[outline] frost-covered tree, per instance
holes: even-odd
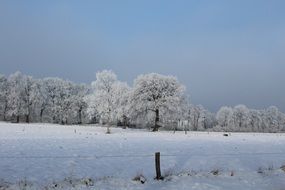
[[[67,105],[64,101],[67,98],[68,94],[69,83],[67,83],[63,80],[58,78],[45,78],[43,82],[44,82],[45,86],[45,90],[47,94],[48,105],[47,108],[47,114],[52,122],[55,123],[60,123],[64,124],[66,120],[65,120],[63,111],[64,111]]]
[[[248,126],[249,116],[249,109],[244,105],[238,105],[234,107],[233,112],[233,120],[234,126],[236,129],[236,131],[251,131]]]
[[[159,127],[161,127],[160,123],[161,113],[162,109],[165,113],[170,110],[176,109],[180,102],[186,88],[174,77],[170,76],[166,76],[154,73],[150,74],[140,75],[135,79],[133,88],[130,100],[131,100],[131,104],[132,112],[137,115],[143,114],[145,119],[150,119],[154,122],[153,127],[153,131],[157,131]]]
[[[8,90],[9,85],[8,87],[8,82],[7,78],[3,75],[0,75],[0,117],[2,117],[5,122],[6,120],[7,113],[8,109],[8,91],[9,89]]]
[[[198,119],[198,125],[197,130],[200,131],[204,131],[208,129],[213,127],[215,124],[215,118],[213,114],[206,109],[201,105],[199,106],[198,107],[198,111],[200,112],[199,115],[200,117]]]
[[[215,119],[212,113],[207,110],[201,105],[189,105],[186,118],[188,122],[187,122],[189,126],[187,127],[191,130],[196,131],[203,131],[209,128],[212,128],[215,124]]]
[[[248,126],[251,130],[253,132],[260,132],[264,130],[261,128],[262,124],[262,120],[260,111],[259,110],[251,109],[250,108],[248,115],[249,113],[248,118]]]
[[[285,132],[285,114],[284,113],[280,112],[280,132]]]
[[[98,123],[100,119],[100,116],[97,110],[97,106],[96,103],[97,103],[93,93],[92,94],[88,94],[84,97],[84,101],[87,103],[86,114],[89,120],[89,123]]]
[[[179,106],[173,107],[177,109],[173,109],[162,113],[166,113],[163,116],[163,122],[166,129],[174,130],[174,134],[176,130],[184,130],[186,134],[190,129],[190,128],[188,117],[188,112],[190,108],[190,102],[189,97],[185,96],[182,96],[178,105]]]
[[[83,117],[85,117],[85,114],[88,102],[87,103],[85,98],[88,93],[90,89],[85,85],[84,84],[76,85],[74,83],[73,89],[74,87],[73,92],[71,97],[72,101],[72,112],[75,113],[75,118],[77,118],[77,122],[76,120],[75,123],[80,124],[82,124]]]
[[[30,76],[24,76],[23,79],[24,84],[24,88],[23,95],[22,95],[24,111],[25,119],[26,122],[29,123],[31,118],[32,109],[33,103],[34,105],[34,100],[31,95],[34,81],[32,77]]]
[[[8,77],[9,85],[9,89],[8,104],[9,112],[8,110],[8,115],[11,117],[16,117],[16,122],[19,122],[20,118],[21,110],[21,91],[22,87],[20,83],[21,79],[20,77],[20,73],[14,73],[16,74],[12,74]]]
[[[206,115],[205,113],[206,117],[206,121],[205,122],[206,128],[204,129],[208,130],[212,130],[217,124],[218,123],[216,118],[216,114],[211,112],[207,110],[206,109]]]
[[[73,83],[69,81],[62,81],[62,83],[60,83],[59,90],[59,96],[56,102],[57,108],[57,113],[59,117],[59,120],[60,124],[67,124],[70,117],[71,114],[72,116],[73,98],[74,95]]]
[[[129,124],[129,118],[128,114],[129,104],[130,88],[127,83],[121,82],[115,82],[112,87],[112,94],[113,92],[112,101],[113,106],[114,104],[114,109],[112,113],[112,120],[116,120],[118,122],[116,123],[125,127]]]
[[[276,132],[281,131],[282,125],[281,120],[282,122],[281,114],[276,106],[271,106],[265,110],[264,117],[264,123],[266,126],[266,131],[264,132]]]
[[[231,107],[223,106],[225,107],[221,107],[219,111],[217,112],[216,117],[218,124],[221,129],[221,130],[226,131],[231,131],[232,123],[233,125],[233,109]]]
[[[109,126],[112,124],[125,124],[127,119],[127,109],[129,89],[128,85],[117,80],[117,77],[115,73],[109,70],[103,70],[103,71],[96,73],[96,81],[92,82],[91,87],[92,85],[93,93],[87,95],[85,100],[89,101],[87,111],[88,115],[95,120],[99,119],[100,123],[107,124],[107,133],[111,132],[110,131]]]
[[[16,117],[16,122],[19,122],[20,120],[20,116],[22,113],[22,103],[21,94],[23,90],[21,89],[23,89],[21,81],[22,77],[20,72],[15,72],[17,73],[11,74],[8,78],[9,83],[9,87],[8,106],[8,110],[9,108],[8,115],[11,117]]]
[[[201,115],[201,111],[202,107],[201,105],[197,106],[193,105],[190,105],[188,112],[188,116],[189,126],[190,130],[197,131],[198,129],[199,119],[200,121]]]
[[[38,79],[39,80],[35,80],[32,87],[31,95],[31,99],[33,99],[33,108],[34,116],[38,118],[36,119],[41,122],[43,122],[43,119],[44,113],[47,109],[49,104],[49,98],[46,84],[46,80]]]
[[[9,83],[9,94],[8,99],[9,115],[16,118],[16,122],[19,122],[20,118],[20,116],[25,116],[26,123],[30,121],[30,117],[32,101],[31,96],[30,96],[32,84],[33,82],[32,77],[24,75],[19,72],[13,73],[15,74],[10,75],[8,79]]]
[[[96,81],[92,82],[92,86],[94,90],[93,97],[93,101],[98,112],[100,116],[101,122],[109,124],[113,123],[112,116],[112,112],[113,112],[115,108],[114,101],[114,84],[118,82],[116,74],[113,72],[108,70],[104,70],[104,71],[96,73]]]

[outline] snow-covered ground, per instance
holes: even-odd
[[[221,189],[225,190],[233,189],[285,190],[285,172],[279,168],[285,164],[285,134],[234,133],[226,138],[222,133],[190,132],[186,135],[182,132],[170,132],[164,131],[155,133],[144,130],[140,130],[113,128],[111,130],[112,134],[105,134],[106,128],[98,126],[65,126],[46,124],[18,124],[0,123],[0,189],[104,189],[188,189],[202,190],[207,189],[215,190]],[[164,181],[157,181],[153,179],[155,176],[154,155],[157,151],[161,152],[161,162],[162,174],[167,176]],[[143,175],[147,181],[143,184],[132,179],[139,175]]]

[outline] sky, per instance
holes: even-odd
[[[0,73],[8,75],[17,71],[39,78],[48,77],[58,77],[81,83],[89,83],[95,80],[95,73],[103,69],[113,70],[121,81],[125,81],[132,85],[132,81],[140,74],[155,72],[162,74],[176,76],[186,87],[192,103],[202,105],[212,111],[216,111],[223,105],[233,106],[239,104],[244,104],[251,108],[261,109],[274,105],[285,111],[285,13],[285,0],[154,0],[94,0],[76,1],[50,0],[46,1],[30,0],[0,0]]]

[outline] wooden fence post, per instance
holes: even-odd
[[[156,178],[154,179],[159,180],[163,180],[163,177],[161,176],[160,163],[160,152],[156,152],[155,155],[155,164],[156,174]]]

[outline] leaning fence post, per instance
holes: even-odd
[[[156,174],[156,178],[154,179],[159,180],[163,180],[163,177],[161,176],[160,163],[160,152],[156,152],[155,155],[155,164]]]

